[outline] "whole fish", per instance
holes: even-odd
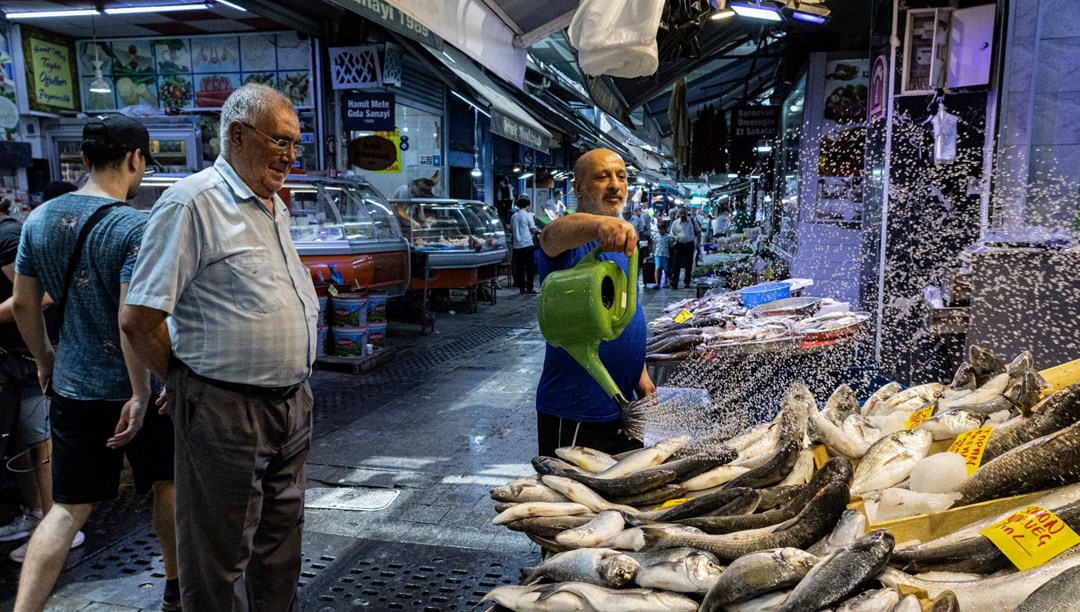
[[[675,480],[679,475],[674,469],[660,469],[662,465],[645,469],[621,478],[604,479],[588,475],[558,459],[547,457],[537,457],[532,460],[533,467],[540,475],[554,475],[569,478],[584,484],[600,495],[611,498],[632,496],[656,489]]]
[[[781,410],[778,416],[780,440],[791,439],[801,443],[807,434],[808,420],[809,414],[816,411],[817,403],[812,393],[804,383],[798,382],[789,386],[781,400]]]
[[[783,438],[768,461],[746,473],[740,475],[723,485],[728,488],[742,487],[759,488],[774,485],[783,480],[791,471],[799,455],[802,445],[802,437],[797,438]]]
[[[663,522],[671,522],[686,518],[703,516],[715,510],[722,508],[743,497],[754,496],[760,502],[760,493],[748,488],[733,488],[731,489],[723,489],[714,493],[693,499],[668,510],[656,520]]]
[[[498,502],[494,504],[494,510],[498,515],[518,504],[516,503],[502,502]]]
[[[751,469],[760,465],[775,451],[780,438],[779,433],[781,429],[778,422],[775,427],[769,430],[763,435],[747,446],[737,451],[739,456],[731,464],[740,467],[745,467]]]
[[[741,603],[731,604],[723,608],[724,612],[775,612],[783,603],[791,591],[789,590],[783,590],[779,591],[771,592]]]
[[[932,600],[931,606],[929,612],[960,612],[959,602],[954,594],[950,591],[944,591]]]
[[[841,427],[834,424],[816,411],[810,415],[810,422],[816,433],[816,437],[834,454],[839,454],[854,459],[861,458],[866,452],[870,445],[865,443],[861,440],[855,440],[845,432]]]
[[[953,390],[973,390],[978,386],[975,374],[971,365],[965,361],[961,365],[955,373],[953,378],[948,387]]]
[[[608,454],[600,451],[582,446],[573,446],[569,447],[563,447],[555,449],[556,456],[590,473],[600,473],[612,467],[617,463],[615,459]]]
[[[904,389],[899,383],[891,382],[880,388],[871,395],[861,408],[861,414],[866,415],[871,414],[875,414],[878,409],[879,405],[888,400]]]
[[[694,612],[697,608],[697,602],[682,595],[645,589],[611,589],[580,582],[561,582],[561,583],[526,586],[513,586],[505,585],[497,587],[484,596],[481,602],[492,601],[512,610],[556,612],[567,611],[618,612]]]
[[[745,492],[737,497],[727,504],[705,515],[706,516],[716,515],[717,516],[729,516],[750,514],[756,511],[760,503],[762,495],[759,490],[743,488],[732,490]]]
[[[894,589],[877,589],[864,592],[842,603],[834,609],[834,612],[891,612],[900,600],[899,594]]]
[[[977,345],[972,345],[969,349],[967,362],[970,364],[973,372],[976,377],[977,386],[981,386],[993,377],[1005,372],[1004,362],[992,352]]]
[[[859,405],[854,391],[847,384],[843,384],[836,388],[826,402],[825,406],[821,412],[824,417],[835,425],[840,427],[848,416],[859,413]]]
[[[804,486],[785,485],[785,486],[776,485],[776,486],[758,489],[761,494],[758,510],[767,510],[774,509],[783,505],[799,494]]]
[[[1012,610],[1038,588],[1063,571],[1080,565],[1080,555],[1062,555],[1045,564],[1026,571],[974,581],[935,582],[920,579],[890,567],[885,568],[877,579],[887,586],[895,588],[902,584],[926,590],[931,597],[936,597],[945,591],[951,591],[955,594],[961,610]]]
[[[780,486],[787,485],[803,485],[810,481],[814,473],[815,469],[814,455],[812,450],[808,449],[804,449],[800,451],[791,472],[779,483]]]
[[[681,484],[689,491],[694,491],[703,490],[726,484],[737,477],[750,471],[751,467],[745,467],[729,464],[717,467],[685,481]]]
[[[746,555],[735,560],[726,568],[715,584],[708,592],[699,609],[702,612],[720,611],[726,606],[752,599],[766,593],[794,586],[800,582],[819,560],[817,557],[796,548],[780,548]]]
[[[886,565],[895,543],[893,536],[885,530],[876,530],[858,539],[850,545],[837,550],[813,567],[796,587],[780,609],[780,612],[797,612],[823,609],[845,600],[858,591],[865,584],[877,576]]]
[[[546,538],[553,538],[564,531],[577,528],[589,523],[593,517],[585,516],[559,516],[555,517],[536,517],[517,520],[506,524],[507,528],[514,531],[531,533]]]
[[[983,426],[986,419],[986,415],[962,409],[956,409],[938,414],[919,425],[919,429],[930,431],[933,437],[933,441],[937,441],[955,438],[960,434]]]
[[[877,403],[871,410],[863,412],[866,415],[886,415],[899,410],[907,410],[938,401],[945,390],[944,384],[936,383],[929,383],[908,388],[892,396],[887,400]]]
[[[611,501],[616,504],[637,507],[648,507],[663,503],[672,499],[680,498],[687,493],[687,488],[681,483],[663,485],[650,491],[627,497],[613,498]]]
[[[919,572],[934,571],[975,572],[987,574],[1009,566],[1009,561],[996,545],[984,536],[977,534],[975,536],[947,546],[903,549],[894,551],[890,564],[902,570]],[[1064,523],[1074,530],[1080,530],[1080,500],[1061,507],[1050,508]]]
[[[551,475],[545,475],[540,478],[544,484],[572,501],[586,506],[593,512],[599,513],[609,510],[616,510],[636,512],[634,507],[610,503],[585,485],[569,478]]]
[[[600,546],[627,551],[642,551],[646,546],[645,527],[635,527],[627,529],[603,542]],[[695,528],[674,524],[652,524],[647,527],[650,532],[665,533],[676,535],[706,535],[701,531]]]
[[[968,505],[1007,495],[1016,495],[1076,482],[1080,477],[1080,422],[1054,433],[1028,442],[1005,453],[988,462],[982,464],[957,490],[962,496],[955,506]]]
[[[1062,572],[1048,581],[1033,592],[1017,607],[1015,612],[1071,612],[1080,601],[1080,567],[1073,567]]]
[[[1021,417],[1002,424],[994,429],[985,448],[982,461],[987,462],[1009,450],[1032,440],[1049,434],[1080,421],[1080,381],[1056,392],[1044,399],[1032,409],[1033,414],[1028,417]]]
[[[851,498],[846,484],[832,483],[821,490],[809,504],[794,518],[781,524],[764,528],[722,535],[685,535],[645,528],[641,531],[647,547],[654,548],[674,548],[688,546],[713,553],[721,563],[730,562],[746,554],[773,548],[791,547],[800,548],[808,546],[828,533],[836,523]]]
[[[979,405],[1001,400],[1005,392],[1013,380],[1013,375],[1009,373],[1003,373],[996,376],[974,390],[963,394],[950,394],[941,398],[938,403],[939,411],[946,411],[962,407]]]
[[[555,541],[563,546],[586,547],[596,547],[606,540],[623,531],[625,524],[625,519],[621,513],[613,510],[608,510],[600,513],[585,525],[562,532],[555,537]]]
[[[764,437],[772,435],[779,429],[779,424],[775,421],[760,424],[725,441],[724,445],[738,452],[749,447]]]
[[[543,484],[539,478],[529,477],[515,480],[507,484],[491,489],[490,494],[492,499],[499,502],[514,503],[541,502],[557,503],[570,501],[568,498]]]
[[[680,436],[659,442],[653,446],[636,451],[597,475],[598,478],[610,479],[623,477],[657,465],[661,464],[677,450],[691,441],[688,436]]]
[[[554,555],[539,565],[522,569],[523,582],[530,583],[543,578],[554,582],[584,582],[614,588],[620,587],[633,580],[639,568],[637,561],[615,550],[600,548],[583,548]]]
[[[866,416],[859,414],[853,414],[846,418],[841,427],[841,429],[848,438],[860,446],[867,448],[886,434],[873,424]]]
[[[498,515],[492,520],[493,524],[500,525],[531,517],[552,516],[579,515],[590,513],[589,508],[581,504],[573,503],[560,503],[530,502],[517,504]]]
[[[918,429],[898,431],[883,438],[870,447],[855,470],[851,491],[855,494],[892,487],[906,479],[916,464],[925,457],[929,451],[933,438],[929,431]]]
[[[898,603],[892,610],[892,612],[922,612],[921,604],[918,598],[913,595],[907,595],[901,599]]]
[[[684,593],[705,594],[719,579],[724,569],[710,553],[689,548],[645,552],[629,552],[625,554],[635,560],[640,566],[634,578],[634,582],[641,587]]]
[[[998,395],[987,395],[979,389],[954,401],[950,401],[946,404],[950,410],[962,409],[988,416],[1001,411],[1017,410],[1025,414],[1030,414],[1032,407],[1037,403],[1046,384],[1044,379],[1036,372],[1031,369],[1018,376],[1008,375],[1008,384],[1003,392]]]
[[[819,557],[824,557],[834,551],[849,545],[865,534],[867,523],[866,515],[856,510],[849,509],[844,511],[832,532],[827,536],[806,550],[806,551]]]

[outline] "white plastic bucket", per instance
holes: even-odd
[[[373,349],[377,350],[384,347],[387,328],[387,324],[385,321],[380,323],[373,323],[369,324],[367,341],[371,344]]]
[[[334,343],[334,353],[339,356],[346,357],[359,357],[364,355],[369,330],[365,327],[354,328],[344,327],[335,327],[332,332]]]
[[[378,323],[387,321],[386,313],[388,298],[388,294],[384,293],[373,293],[368,296],[367,313],[367,321],[370,323]]]
[[[326,346],[328,326],[320,324],[317,327],[317,336],[316,357],[323,357],[326,353]]]
[[[333,311],[332,322],[334,327],[360,328],[366,325],[368,316],[367,311],[368,299],[364,294],[342,293],[333,298]]]

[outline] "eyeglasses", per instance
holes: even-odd
[[[283,138],[281,139],[275,138],[253,126],[245,122],[239,121],[242,125],[255,131],[269,140],[273,143],[278,154],[286,154],[291,148],[294,152],[296,157],[302,157],[304,150],[304,145],[293,142]]]

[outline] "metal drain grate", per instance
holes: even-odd
[[[324,566],[312,572],[307,566],[301,580],[313,580],[302,592],[303,609],[324,612],[360,608],[379,610],[467,611],[475,608],[486,593],[496,586],[517,583],[519,568],[537,560],[535,555],[497,553],[486,551],[366,540],[349,555],[349,561],[340,558],[331,568],[325,568],[326,561],[312,561],[314,565]]]

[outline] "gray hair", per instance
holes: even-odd
[[[294,108],[291,101],[273,88],[260,84],[250,83],[242,86],[234,91],[227,99],[222,108],[220,119],[219,134],[220,149],[223,156],[227,156],[229,151],[229,127],[235,120],[250,123],[267,114],[278,104],[285,103],[290,109]]]

